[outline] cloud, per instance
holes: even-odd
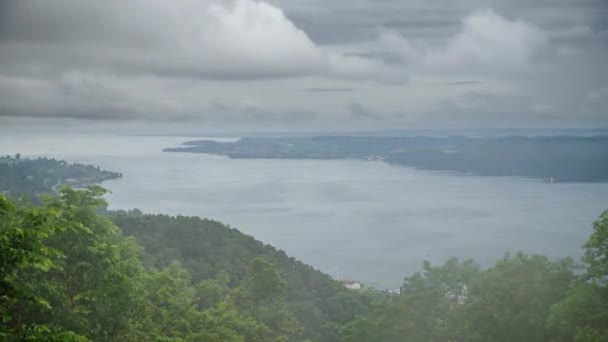
[[[550,32],[550,37],[554,39],[575,39],[583,37],[587,37],[593,34],[592,30],[589,26],[577,25],[569,27],[557,29]]]
[[[168,76],[226,79],[241,79],[265,77],[282,77],[323,73],[327,67],[326,55],[309,39],[306,33],[296,27],[280,9],[267,3],[252,0],[208,1],[182,0],[167,1],[157,0],[126,0],[115,3],[60,0],[51,2],[32,0],[8,0],[3,3],[3,23],[0,41],[0,60],[6,65],[34,66],[39,69],[71,69],[75,67],[97,71],[107,69],[125,73],[138,73]]]
[[[309,88],[303,89],[303,91],[308,92],[321,92],[319,93],[328,92],[349,92],[356,91],[359,89],[352,87],[313,87]]]
[[[330,70],[331,75],[338,78],[365,81],[375,81],[387,84],[401,84],[408,81],[407,71],[402,68],[396,68],[380,58],[372,56],[360,56],[351,54],[339,53],[330,53],[328,57],[329,58]]]
[[[451,38],[444,48],[430,52],[425,62],[426,66],[444,68],[465,68],[505,70],[519,69],[528,65],[539,53],[546,43],[547,39],[543,31],[531,24],[521,21],[511,21],[488,9],[475,12],[463,19],[461,32]]]
[[[373,54],[381,58],[386,62],[392,64],[400,64],[406,66],[412,64],[422,57],[423,51],[411,44],[410,41],[394,30],[388,29],[381,29],[378,40],[375,44]]]
[[[413,42],[395,30],[384,28],[377,29],[377,38],[371,41],[353,46],[341,47],[348,52],[342,53],[331,52],[329,58],[331,71],[337,76],[364,79],[374,79],[382,83],[399,84],[407,82],[412,75],[422,75],[426,74],[441,75],[486,76],[500,73],[504,74],[527,69],[544,52],[548,42],[546,33],[532,24],[519,20],[510,20],[489,9],[473,11],[463,18],[460,30],[440,43],[431,44],[427,42]]]
[[[602,99],[605,101],[603,102],[608,102],[608,101],[605,100],[608,99],[608,85],[596,90],[592,91],[586,94],[586,98],[590,101],[597,101]]]
[[[18,117],[42,117],[79,118],[109,120],[126,120],[135,119],[140,116],[130,100],[122,93],[112,86],[106,86],[103,82],[71,72],[57,82],[51,82],[44,80],[9,77],[0,77],[0,94],[2,101],[0,108],[0,116],[5,117],[17,116]]]
[[[608,58],[608,7],[605,0],[563,0],[541,1],[511,0],[406,1],[382,0],[126,0],[122,1],[40,0],[0,0],[0,125],[17,117],[80,118],[91,120],[122,120],[120,124],[181,121],[212,127],[216,125],[267,128],[279,125],[316,128],[389,127],[412,123],[433,125],[457,123],[491,126],[496,122],[518,126],[551,118],[565,122],[608,123],[604,88],[608,79],[608,69],[602,67]]]
[[[376,119],[378,118],[378,114],[376,113],[371,109],[359,103],[352,103],[347,106],[348,110],[352,116],[356,118],[371,119]]]

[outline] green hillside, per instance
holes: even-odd
[[[169,266],[172,261],[177,260],[190,272],[194,283],[207,279],[215,278],[225,272],[228,276],[228,286],[235,287],[243,283],[247,273],[247,268],[251,260],[257,257],[262,257],[278,267],[286,281],[286,303],[302,325],[304,336],[317,341],[334,341],[338,338],[339,326],[369,311],[373,302],[385,299],[385,295],[374,290],[360,292],[348,290],[340,283],[328,276],[276,249],[219,222],[195,217],[156,215],[144,215],[138,209],[127,212],[123,211],[112,212],[109,217],[127,235],[134,236],[137,242],[144,247],[144,259],[147,266],[157,269]]]

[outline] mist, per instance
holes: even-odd
[[[327,342],[476,341],[604,341],[608,339],[608,73],[608,3],[604,0],[525,1],[521,0],[398,1],[382,0],[134,0],[91,2],[76,0],[0,0],[0,340],[81,341]]]

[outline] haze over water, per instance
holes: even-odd
[[[141,208],[144,212],[195,215],[219,220],[278,248],[299,259],[335,276],[353,279],[382,288],[399,287],[403,277],[417,271],[424,258],[438,264],[451,257],[472,258],[484,264],[491,264],[506,253],[522,252],[545,254],[551,257],[580,256],[582,246],[591,231],[591,224],[608,205],[608,183],[584,183],[552,184],[533,179],[467,176],[425,171],[373,162],[354,160],[248,160],[201,154],[163,153],[162,149],[193,138],[183,137],[113,136],[89,135],[20,135],[3,134],[0,138],[0,154],[44,155],[99,166],[107,170],[123,172],[124,178],[105,182],[104,186],[113,192],[107,196],[111,209]]]

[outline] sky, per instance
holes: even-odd
[[[521,127],[608,128],[608,0],[264,0],[136,0],[92,1],[70,0],[0,0],[0,126],[79,127],[148,127],[214,131],[322,131],[439,128],[494,128]]]

